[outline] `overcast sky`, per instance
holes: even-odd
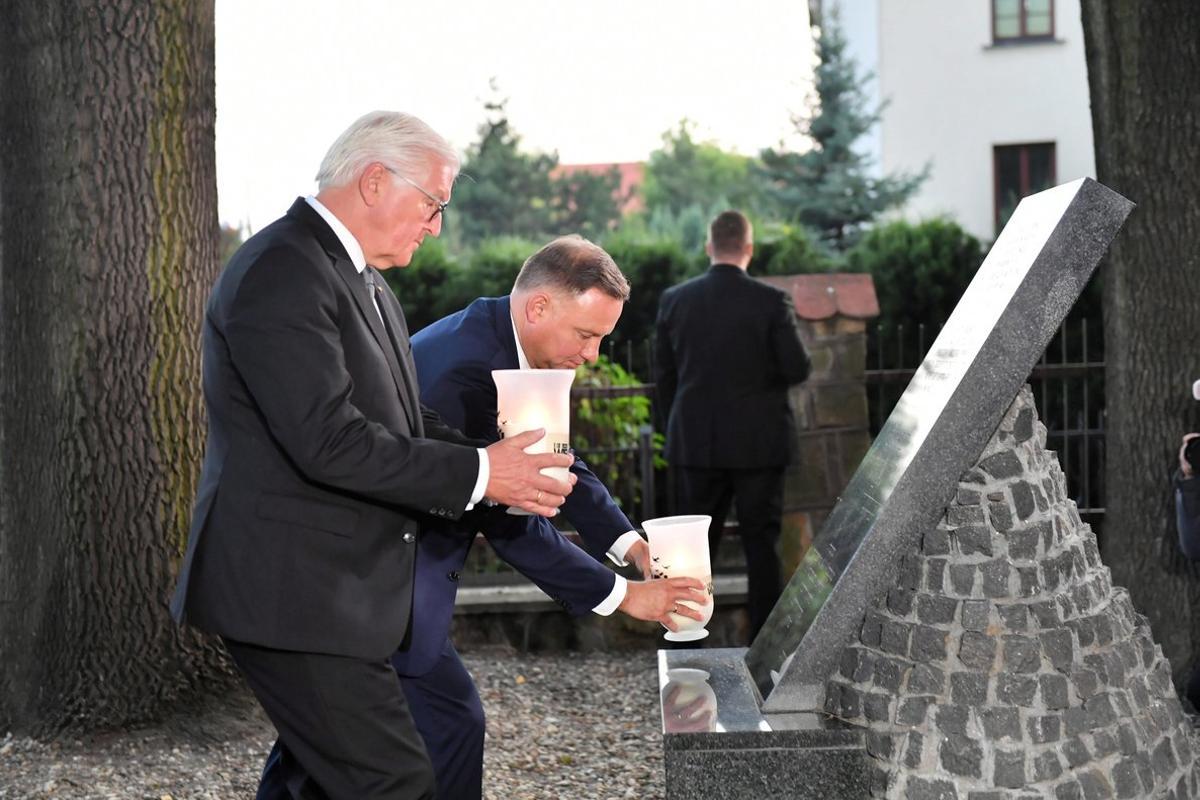
[[[528,149],[557,150],[562,163],[640,161],[661,144],[661,133],[686,117],[696,122],[699,135],[748,155],[791,134],[790,114],[802,110],[810,86],[812,57],[805,1],[753,0],[735,10],[728,0],[346,0],[216,0],[217,145],[220,220],[257,230],[281,214],[296,196],[314,191],[313,175],[330,142],[355,118],[373,109],[403,110],[419,115],[461,150],[475,140],[492,76],[508,100],[509,119]]]

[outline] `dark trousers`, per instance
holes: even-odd
[[[731,502],[736,501],[739,534],[745,554],[748,582],[748,610],[751,640],[758,633],[781,593],[781,565],[777,550],[782,514],[783,467],[760,469],[728,469],[676,467],[676,514],[705,514],[713,516],[709,532],[710,553],[715,560]]]
[[[225,645],[279,734],[257,796],[320,800],[429,800],[435,796],[434,773],[423,743],[414,724],[396,674],[386,660],[370,661],[340,656],[275,650],[225,639]]]
[[[423,738],[431,758],[436,776],[438,800],[480,800],[482,793],[485,721],[484,712],[476,687],[451,642],[447,638],[441,654],[432,669],[420,676],[400,676],[400,681],[418,730]]]
[[[451,642],[447,639],[441,654],[431,670],[423,676],[399,676],[399,682],[418,732],[431,759],[436,780],[438,800],[479,800],[482,796],[482,783],[485,721],[483,708],[476,687]],[[290,793],[285,780],[289,761],[294,760],[290,753],[277,742],[265,765],[256,800],[286,800],[304,795]]]

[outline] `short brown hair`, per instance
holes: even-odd
[[[749,244],[751,239],[751,226],[747,217],[739,211],[733,210],[726,210],[718,215],[711,223],[709,229],[709,242],[713,254],[718,256],[740,254],[745,245]]]
[[[525,261],[514,283],[513,291],[527,291],[544,287],[556,289],[578,295],[594,288],[623,303],[628,300],[630,293],[629,283],[612,258],[604,249],[577,234],[557,238],[541,248]]]

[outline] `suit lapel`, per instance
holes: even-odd
[[[380,319],[380,313],[387,314],[387,306],[383,297],[379,298],[379,314],[376,309],[363,275],[358,272],[335,233],[314,209],[302,198],[297,198],[287,214],[307,224],[332,260],[335,271],[347,286],[361,316],[383,353],[412,430],[423,436],[423,425],[416,393],[416,378],[408,346],[400,347],[398,342],[389,335]],[[401,316],[402,327],[397,329],[395,316],[390,316],[389,321],[394,330],[404,330],[403,336],[407,337],[407,329]],[[385,284],[378,272],[374,272],[376,286]]]
[[[514,326],[511,315],[511,299],[509,295],[498,299],[495,304],[493,316],[493,328],[499,348],[492,362],[493,369],[519,369],[519,361]]]
[[[346,285],[354,299],[363,321],[369,329],[383,353],[396,388],[413,430],[417,429],[416,419],[419,419],[411,405],[406,388],[405,376],[398,359],[398,351],[388,335],[371,299],[369,291],[364,279],[348,258],[335,258],[335,270]],[[381,310],[384,304],[380,302]]]

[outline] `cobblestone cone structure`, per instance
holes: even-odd
[[[936,526],[925,532],[919,550],[900,560],[897,580],[882,602],[868,611],[856,642],[844,651],[840,669],[826,684],[826,712],[868,728],[868,751],[874,763],[871,793],[876,796],[909,800],[957,800],[1145,798],[1200,798],[1197,739],[1173,689],[1169,664],[1153,640],[1147,619],[1134,609],[1126,589],[1112,585],[1110,572],[1100,559],[1095,536],[1066,494],[1064,477],[1055,455],[1045,449],[1046,429],[1037,419],[1031,391],[1023,388],[974,465],[960,477],[956,497]]]

